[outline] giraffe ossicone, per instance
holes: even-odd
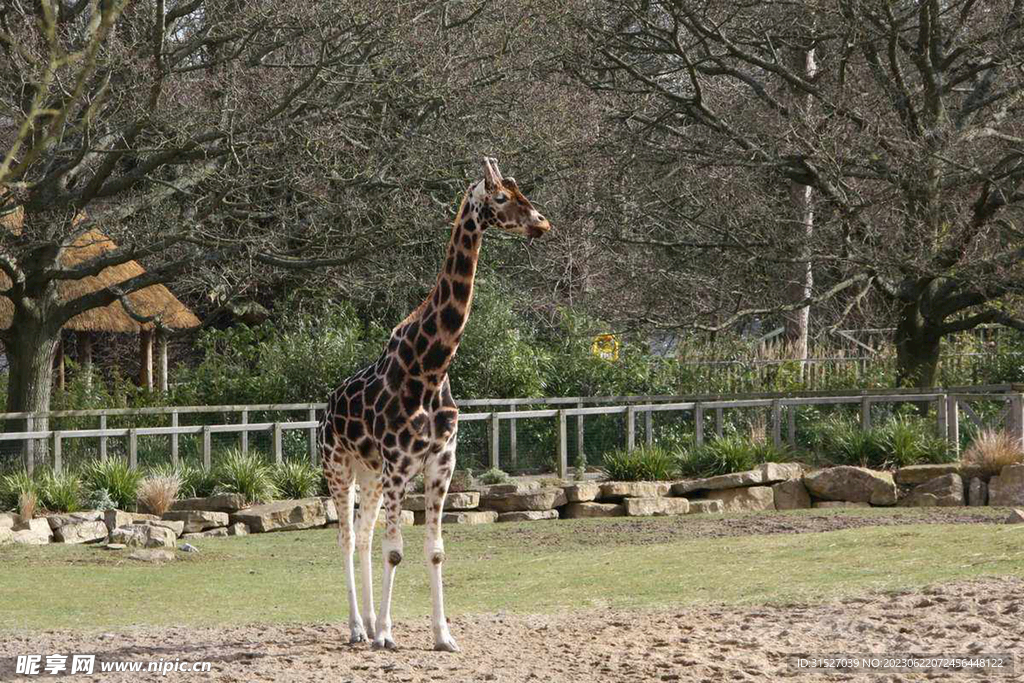
[[[374,648],[395,648],[391,617],[391,599],[396,567],[403,561],[404,549],[400,521],[401,506],[409,479],[422,471],[425,485],[425,559],[430,577],[435,650],[458,651],[458,647],[449,630],[443,609],[442,568],[445,557],[441,528],[443,505],[454,469],[459,412],[451,394],[447,370],[457,350],[471,307],[476,269],[484,230],[494,228],[535,239],[547,232],[551,226],[522,193],[514,179],[503,177],[494,158],[483,158],[483,179],[467,188],[455,220],[442,269],[430,294],[409,316],[394,328],[382,354],[376,361],[347,379],[331,394],[318,430],[324,472],[339,514],[339,545],[342,549],[349,606],[350,643],[371,640]],[[380,615],[375,615],[372,586],[371,540],[376,520],[382,504],[387,518],[382,545],[384,565]],[[355,585],[354,554],[358,550],[362,579],[360,608]],[[360,505],[358,519],[354,509],[354,484],[360,484]]]

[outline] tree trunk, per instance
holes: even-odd
[[[920,312],[920,302],[916,301],[905,305],[901,311],[894,339],[897,351],[897,387],[908,388],[929,389],[935,386],[940,355],[940,345],[941,337]],[[917,406],[922,416],[927,415],[930,402],[920,402]]]
[[[59,328],[53,329],[42,321],[33,320],[31,316],[16,310],[6,341],[7,354],[10,367],[6,408],[6,412],[44,412],[49,410],[53,377],[53,361],[59,339]],[[45,459],[45,442],[25,442],[20,446],[26,467],[31,468]],[[28,431],[29,421],[25,419],[4,420],[4,431]],[[48,418],[37,418],[32,423],[32,430],[48,430]]]

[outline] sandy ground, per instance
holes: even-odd
[[[809,681],[1024,680],[1024,580],[1001,578],[947,584],[915,591],[782,607],[701,607],[660,610],[594,610],[535,616],[496,614],[458,616],[450,621],[463,652],[455,654],[433,652],[428,619],[399,620],[393,629],[401,649],[396,652],[372,652],[366,644],[350,646],[345,624],[254,625],[214,628],[136,628],[90,634],[73,631],[0,632],[0,680],[41,680],[55,675],[16,676],[14,654],[94,654],[102,661],[209,661],[211,673],[114,673],[71,676],[75,680],[120,681],[154,680],[257,681],[496,681],[583,682],[596,681]],[[662,543],[687,537],[816,532],[863,526],[916,523],[992,523],[993,516],[931,509],[918,514],[877,517],[835,516],[752,516],[733,519],[690,519],[670,524],[623,518],[620,530],[635,543]],[[927,673],[807,672],[794,667],[798,655],[897,655],[903,653],[958,656],[1016,654],[1016,675],[934,671]],[[536,544],[543,541],[544,525],[520,525]]]
[[[952,584],[917,591],[852,599],[817,605],[746,608],[709,607],[667,610],[601,610],[547,616],[479,615],[452,619],[452,630],[464,650],[457,654],[432,652],[427,619],[397,622],[394,634],[402,647],[398,652],[373,652],[365,645],[347,646],[347,630],[339,625],[253,626],[230,628],[147,628],[89,635],[60,631],[4,636],[0,680],[15,680],[13,653],[95,653],[100,660],[175,660],[212,662],[209,674],[132,674],[74,675],[75,680],[129,681],[154,679],[227,681],[560,681],[770,681],[783,679],[860,681],[963,680],[1024,680],[1024,676],[983,675],[948,672],[871,674],[843,672],[799,672],[792,663],[798,654],[841,655],[906,653],[960,655],[1024,653],[1021,619],[1024,602],[1024,580],[993,579]]]

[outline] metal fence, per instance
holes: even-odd
[[[810,391],[800,395],[763,394],[739,396],[633,396],[554,398],[460,400],[459,462],[475,469],[497,467],[512,473],[557,471],[562,477],[575,464],[600,465],[605,452],[675,439],[684,434],[699,445],[712,436],[720,436],[740,424],[757,427],[776,445],[797,445],[799,420],[820,419],[819,410],[854,411],[865,430],[899,403],[927,404],[937,432],[958,449],[963,425],[969,430],[1004,429],[1024,442],[1024,385],[998,385],[981,387],[954,387],[926,392],[896,390],[823,394]],[[0,433],[0,453],[7,452],[6,465],[25,466],[30,472],[40,465],[58,471],[91,459],[124,456],[133,468],[188,461],[209,469],[229,450],[258,450],[276,463],[300,458],[318,464],[315,431],[325,403],[119,409],[0,414],[0,424],[16,419],[28,422],[26,431]]]

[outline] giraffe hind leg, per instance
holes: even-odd
[[[376,521],[380,508],[382,496],[382,486],[379,474],[360,466],[355,473],[360,487],[360,505],[358,519],[356,525],[356,546],[359,554],[362,586],[363,625],[368,638],[373,638],[376,632],[376,618],[373,599],[372,553],[372,538]]]
[[[324,468],[329,490],[337,508],[338,516],[338,544],[341,550],[346,576],[346,586],[349,608],[350,643],[366,642],[371,632],[366,630],[359,610],[355,585],[354,556],[355,548],[354,525],[354,480],[351,463],[353,456],[347,454],[333,457],[329,453],[324,460]]]

